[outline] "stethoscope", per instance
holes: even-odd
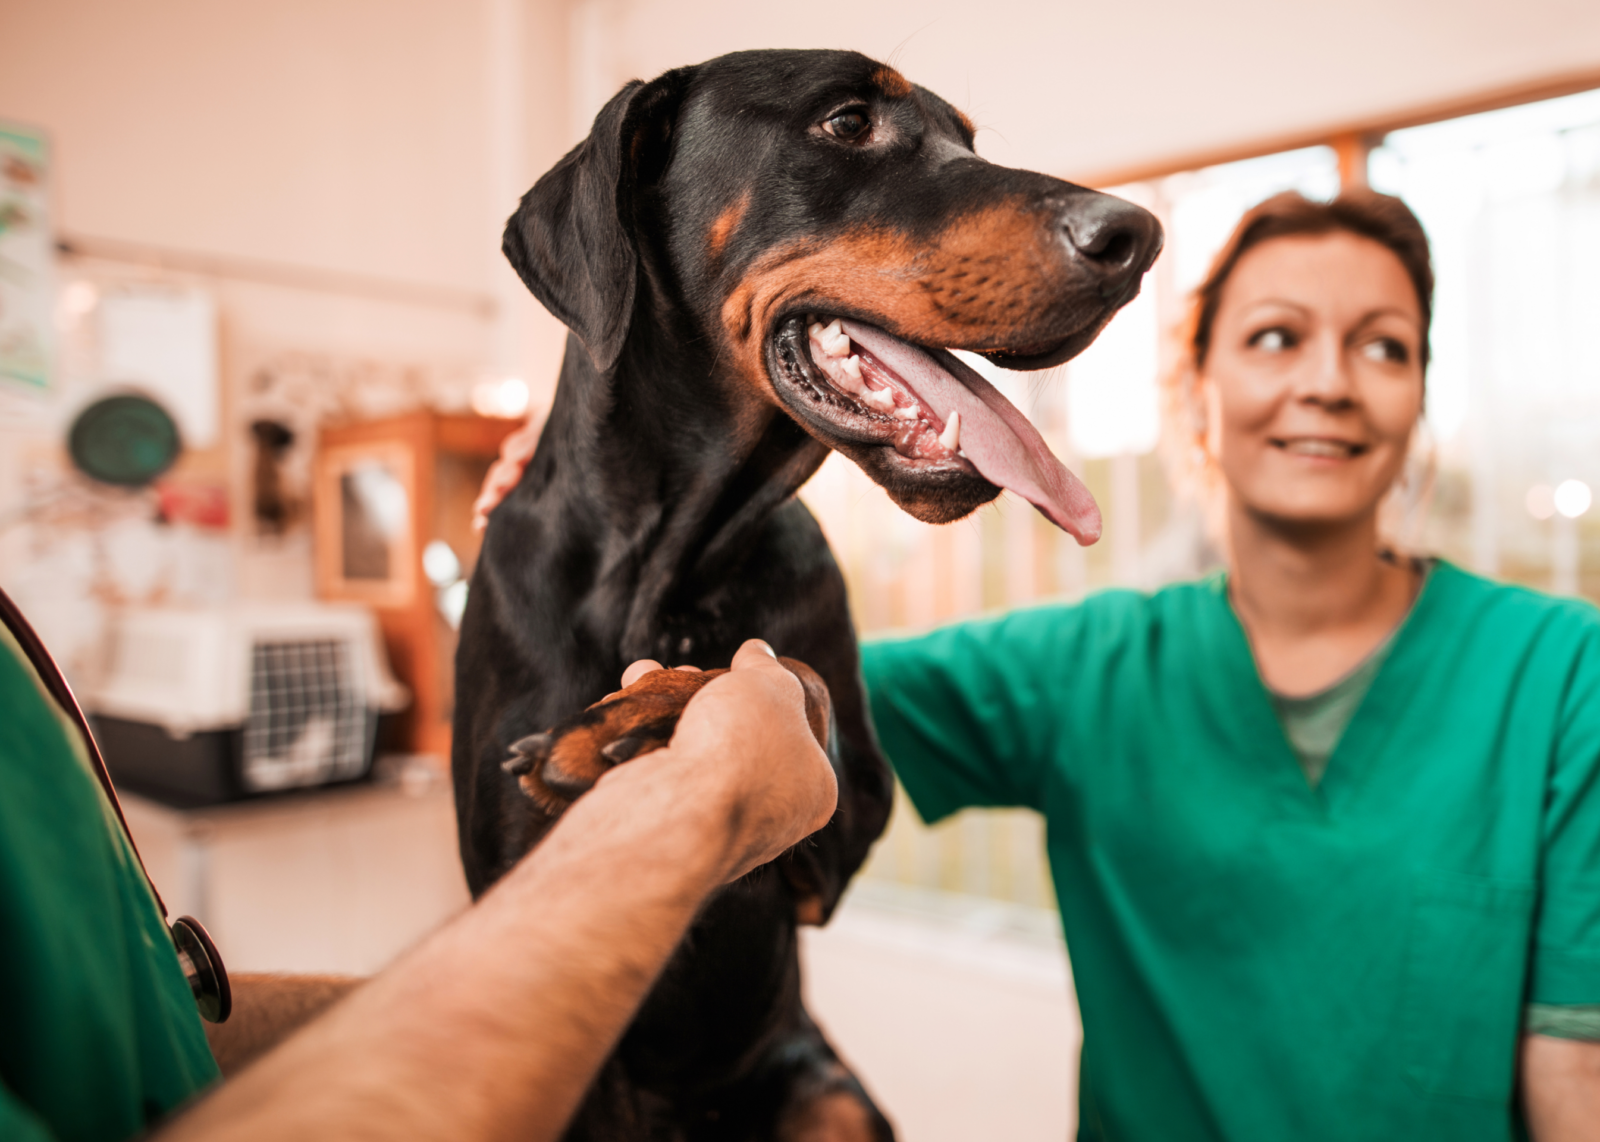
[[[129,846],[166,923],[169,913],[139,854],[100,751],[84,715],[60,669],[30,625],[4,591],[0,589],[0,617],[29,660],[51,697],[75,724],[103,790],[120,823]],[[231,989],[222,959],[204,926],[194,917],[183,916],[167,924],[178,958],[202,1018],[213,1023],[222,1023],[230,1016],[232,1003]]]

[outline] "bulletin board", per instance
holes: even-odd
[[[54,247],[49,205],[49,145],[43,131],[0,120],[0,379],[40,390],[50,387],[54,352]]]

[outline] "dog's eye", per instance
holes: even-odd
[[[855,108],[839,112],[825,121],[823,127],[828,133],[843,141],[853,142],[863,140],[871,130],[872,122],[864,110]]]

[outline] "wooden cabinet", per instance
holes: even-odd
[[[471,506],[503,439],[523,422],[421,411],[381,420],[328,426],[320,433],[313,478],[316,589],[322,598],[365,602],[376,610],[394,673],[413,691],[413,705],[399,718],[399,738],[392,747],[448,758],[453,699],[454,624],[448,616],[464,590],[449,583],[450,560],[437,545],[444,544],[460,566],[456,578],[469,580],[481,539],[471,528]],[[425,571],[424,555],[435,544]]]

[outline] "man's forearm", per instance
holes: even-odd
[[[710,890],[727,874],[726,855],[716,841],[728,833],[719,809],[684,801],[682,783],[670,780],[647,756],[619,770],[571,808],[561,826],[476,906],[304,1031],[173,1123],[165,1137],[262,1137],[555,1138]]]

